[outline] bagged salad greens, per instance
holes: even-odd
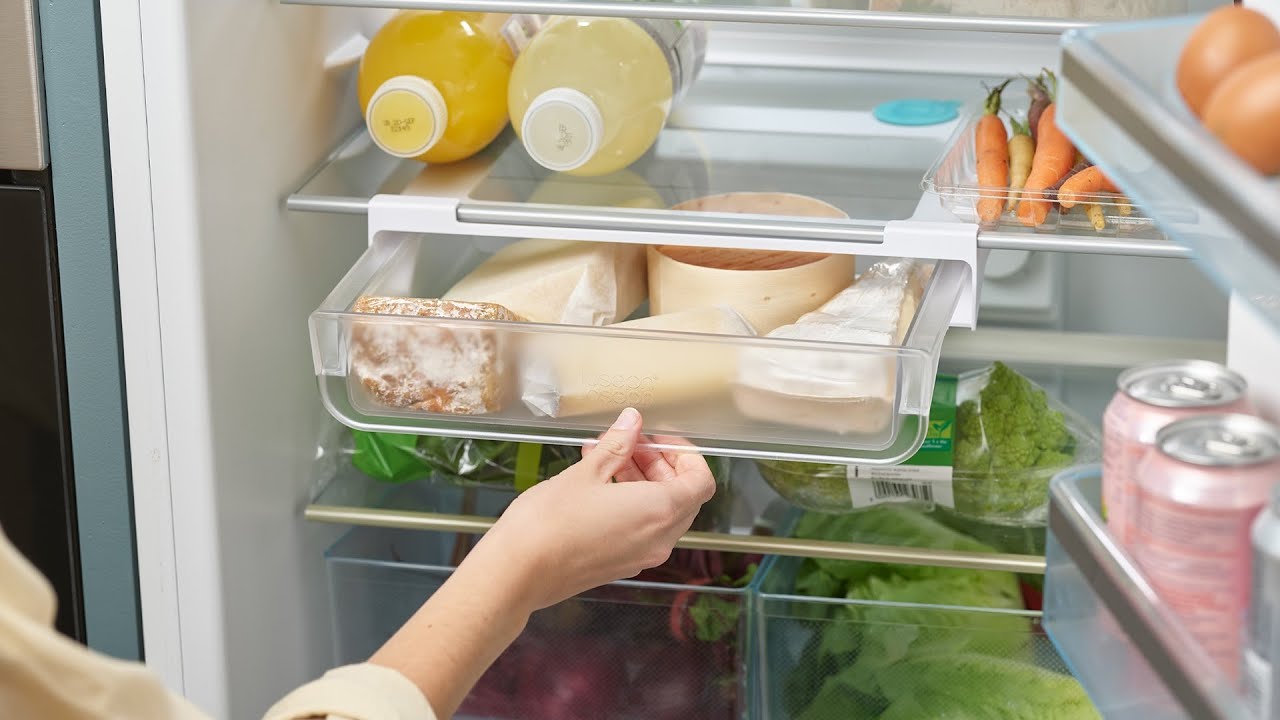
[[[764,591],[851,600],[846,604],[792,604],[787,638],[808,634],[802,650],[781,683],[786,716],[803,720],[951,718],[1005,720],[1096,720],[1099,716],[1079,684],[1060,670],[1061,662],[1044,656],[1045,643],[1035,643],[1034,615],[1025,612],[1017,576],[1008,572],[860,562],[809,558],[780,560],[771,575],[788,562],[793,569],[778,576],[789,587],[771,587],[772,579],[765,577]],[[808,513],[797,523],[795,537],[990,553],[994,549],[909,507],[886,505],[847,515]]]

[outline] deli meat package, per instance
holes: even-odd
[[[742,352],[734,392],[735,403],[743,414],[756,419],[843,433],[875,433],[883,431],[893,416],[897,377],[897,358],[893,354],[860,352],[855,348],[837,351],[788,347],[749,347]],[[906,259],[891,259],[873,264],[851,285],[816,310],[767,334],[772,338],[882,346],[900,346],[908,333],[933,265]]]
[[[695,400],[727,392],[735,374],[737,348],[732,344],[707,340],[681,342],[674,340],[594,334],[530,337],[523,359],[521,390],[523,403],[536,415],[567,417],[599,413],[615,413],[627,407],[646,408]],[[756,334],[749,323],[730,307],[708,307],[648,317],[611,325],[614,329],[745,336]]]
[[[531,322],[579,325],[607,325],[626,319],[644,300],[647,294],[646,247],[641,245],[538,239],[516,241],[503,248],[483,262],[444,295],[445,300],[498,304]]]
[[[441,327],[421,322],[370,319],[353,323],[350,355],[351,371],[372,401],[384,407],[440,413],[473,415],[499,411],[506,400],[509,368],[512,362],[504,335],[483,328]],[[471,320],[521,321],[525,319],[500,305],[435,299],[362,296],[354,303],[353,312],[369,314]]]

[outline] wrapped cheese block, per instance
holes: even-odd
[[[751,418],[843,433],[877,433],[884,430],[893,416],[897,377],[897,358],[894,354],[861,352],[856,348],[835,351],[786,347],[744,349],[733,396],[740,411]],[[852,343],[876,346],[898,346],[905,340],[932,267],[916,260],[895,259],[874,264],[855,283],[815,311],[769,333],[769,337],[837,343]]]
[[[509,360],[506,339],[492,330],[445,328],[409,321],[356,321],[351,328],[350,371],[373,401],[386,407],[437,413],[473,415],[499,411],[502,407],[506,394]],[[525,319],[498,305],[431,299],[362,296],[354,303],[353,312],[370,314],[480,320],[520,321]]]
[[[617,412],[626,407],[644,408],[696,399],[727,392],[736,370],[737,347],[722,342],[624,338],[605,334],[530,337],[523,353],[522,400],[535,414],[558,417]],[[609,326],[618,329],[658,330],[740,336],[755,334],[750,325],[730,307],[709,307],[677,313],[649,317]]]
[[[638,245],[538,239],[517,241],[501,249],[460,281],[443,296],[448,300],[498,304],[533,322],[584,325],[606,325],[625,319],[644,301],[647,289],[644,246]]]
[[[727,305],[733,307],[760,333],[766,333],[818,307],[848,285],[854,276],[856,261],[855,256],[797,252],[661,245],[651,247],[648,256],[650,310],[657,315],[701,307]],[[776,215],[846,219],[847,215],[837,208],[814,198],[784,193],[730,193],[691,200],[674,206],[674,210],[739,214]]]

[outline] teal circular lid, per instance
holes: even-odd
[[[882,103],[874,108],[873,115],[879,121],[890,124],[909,126],[923,126],[945,123],[956,119],[961,102],[925,99],[900,99]]]

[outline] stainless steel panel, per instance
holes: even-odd
[[[0,0],[0,169],[27,170],[42,170],[48,165],[41,93],[40,70],[34,0]]]

